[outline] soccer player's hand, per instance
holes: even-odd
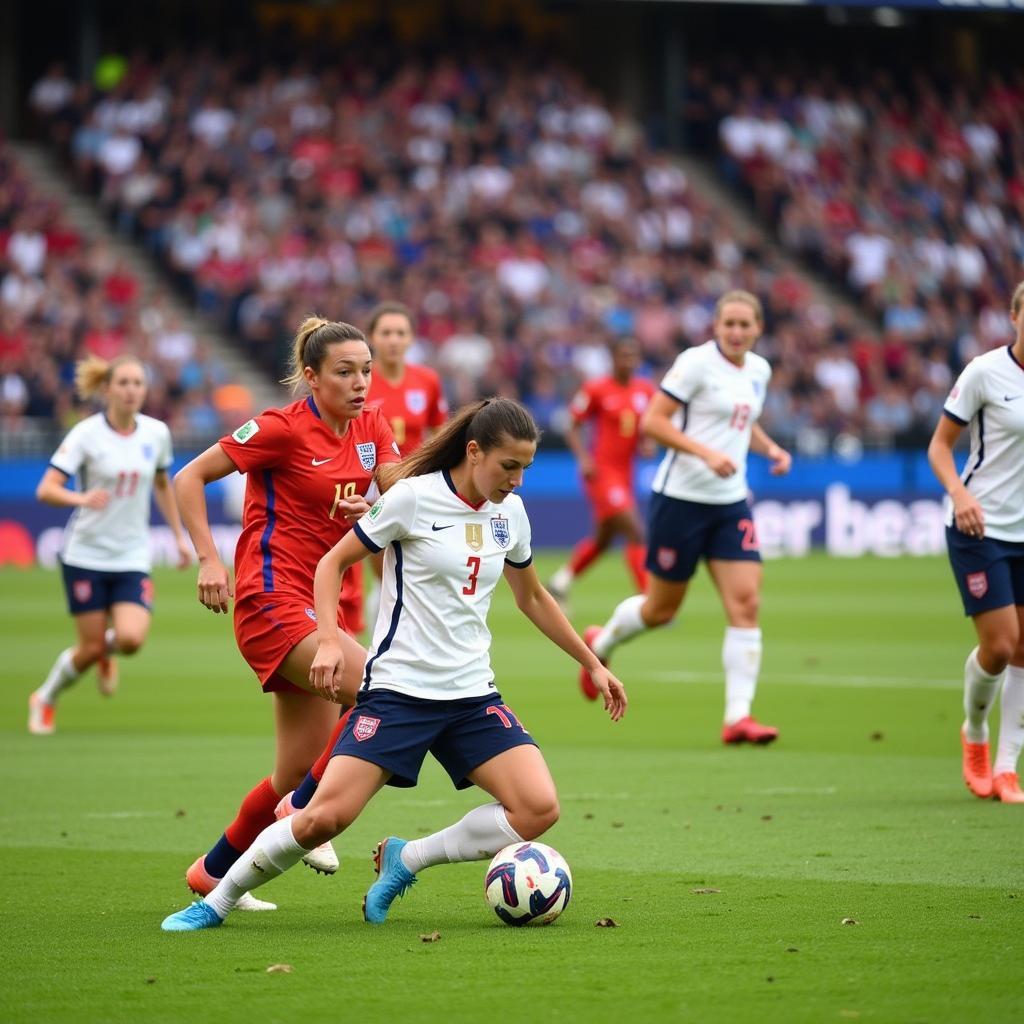
[[[220,560],[206,562],[200,565],[198,577],[198,595],[200,603],[215,613],[227,613],[229,609],[228,602],[233,593],[228,572]]]
[[[711,450],[705,457],[705,461],[708,467],[718,476],[724,478],[728,478],[736,473],[737,467],[734,461],[727,455],[721,452]]]
[[[186,568],[192,563],[192,552],[188,541],[183,537],[177,539],[176,543],[178,556],[177,561],[177,568],[182,569]]]
[[[365,497],[361,495],[355,495],[350,497],[340,499],[337,504],[337,514],[339,514],[345,519],[351,521],[359,519],[368,511],[371,506],[367,501]]]
[[[83,493],[81,497],[81,506],[92,509],[100,510],[105,508],[108,504],[110,500],[110,496],[109,492],[101,488],[94,488]]]
[[[579,471],[582,478],[588,481],[594,477],[596,470],[593,458],[588,454],[584,454],[579,462]]]
[[[984,513],[977,499],[969,492],[965,488],[961,488],[952,498],[955,525],[960,532],[970,537],[983,538],[985,532]]]
[[[309,681],[315,692],[331,702],[341,703],[341,694],[342,678],[345,666],[345,657],[340,645],[336,642],[328,641],[320,641],[309,672]]]
[[[602,665],[589,671],[595,686],[602,695],[604,707],[613,721],[621,720],[626,711],[628,702],[624,686],[610,670]]]
[[[790,471],[792,463],[792,457],[788,451],[777,445],[773,445],[768,451],[767,456],[770,462],[770,473],[774,476],[779,476],[787,474]]]

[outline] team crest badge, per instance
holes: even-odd
[[[75,580],[72,588],[74,597],[77,602],[82,603],[89,601],[92,595],[92,584],[90,580]]]
[[[988,591],[988,585],[987,574],[984,570],[979,572],[969,573],[966,576],[966,580],[968,591],[974,598],[979,599],[983,597]]]
[[[314,609],[309,607],[305,607],[305,613],[309,619],[315,622],[316,620],[316,614]]]
[[[142,444],[141,451],[144,459],[148,461],[154,457],[154,450],[152,446],[148,444]]]
[[[405,396],[405,400],[408,410],[414,414],[422,414],[426,409],[427,401],[427,397],[424,391],[418,389],[414,389],[407,392]]]
[[[506,548],[510,542],[509,521],[501,516],[490,519],[490,526],[493,539],[501,548]]]
[[[355,448],[363,469],[368,472],[372,471],[376,465],[376,446],[374,442],[365,442],[363,443],[356,443]]]
[[[480,551],[483,545],[483,537],[482,524],[478,523],[471,523],[465,525],[465,536],[467,545],[474,551]]]
[[[378,718],[362,715],[357,718],[353,731],[353,734],[356,740],[361,742],[373,737],[378,729],[381,720]]]
[[[658,565],[662,570],[669,571],[675,566],[677,559],[677,550],[665,547],[658,547],[656,554],[656,560]]]

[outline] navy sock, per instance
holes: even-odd
[[[225,834],[205,856],[204,863],[206,870],[213,878],[221,879],[239,858],[243,852],[235,848],[228,840]]]
[[[306,807],[312,798],[318,787],[319,784],[310,771],[293,793],[291,799],[292,806],[297,810]]]

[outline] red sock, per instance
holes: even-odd
[[[310,769],[310,774],[319,784],[333,753],[335,744],[343,731],[354,708],[349,708],[341,716],[335,726],[324,750]]]
[[[569,563],[569,567],[574,577],[579,575],[602,553],[592,538],[586,538],[578,543],[573,550]]]
[[[262,830],[274,822],[275,818],[274,811],[282,796],[273,789],[270,777],[267,777],[249,792],[242,802],[237,817],[227,828],[224,834],[228,841],[236,850],[243,851],[249,847]]]
[[[624,555],[628,567],[634,578],[639,593],[647,593],[647,572],[645,567],[646,555],[646,549],[644,545],[635,543],[626,545]]]

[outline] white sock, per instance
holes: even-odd
[[[46,704],[55,704],[58,696],[61,691],[69,687],[78,679],[80,674],[75,667],[72,658],[72,649],[68,648],[61,652],[41,686],[35,691],[37,696]]]
[[[261,832],[250,846],[231,867],[215,888],[204,899],[223,919],[233,910],[238,900],[245,892],[256,888],[278,876],[298,862],[307,851],[296,841],[292,829],[293,815],[274,822]]]
[[[649,628],[642,618],[641,609],[646,600],[645,594],[637,594],[624,600],[616,607],[611,616],[594,641],[593,648],[598,657],[606,661],[617,646]]]
[[[116,634],[113,626],[106,629],[104,636],[105,650],[107,655],[117,652],[116,641]]]
[[[964,731],[967,741],[973,743],[983,743],[989,740],[988,716],[997,694],[1002,673],[993,676],[984,671],[977,658],[978,649],[976,646],[967,657],[964,668],[964,706],[965,714]]]
[[[573,572],[567,563],[556,570],[551,577],[550,582],[552,588],[559,591],[569,590],[574,578]]]
[[[724,722],[729,726],[749,715],[756,690],[762,656],[762,634],[760,628],[740,628],[731,626],[726,628],[722,651],[722,660],[725,676],[725,690],[726,698]]]
[[[400,856],[405,867],[415,874],[424,868],[438,864],[488,859],[510,843],[523,841],[509,823],[503,805],[495,802],[475,808],[466,814],[460,821],[430,836],[408,842],[402,850]]]
[[[1024,668],[1010,665],[1007,669],[1000,702],[1000,720],[998,744],[993,770],[994,775],[1017,771],[1017,765],[1024,740]]]

